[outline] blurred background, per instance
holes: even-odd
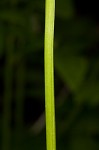
[[[0,3],[0,149],[3,150],[46,150],[45,125],[45,116],[44,109],[45,104],[44,93],[44,43],[45,5],[45,0],[2,0]],[[55,73],[55,89],[56,111],[57,148],[57,150],[99,150],[99,13],[98,2],[95,0],[91,2],[90,0],[56,0],[55,38],[54,49]]]

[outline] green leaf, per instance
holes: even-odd
[[[67,84],[72,91],[74,91],[78,89],[82,83],[85,77],[88,67],[88,62],[85,58],[81,57],[73,56],[67,57],[64,52],[64,54],[60,53],[62,52],[58,53],[56,51],[55,60],[55,66],[56,70],[62,79],[65,83],[66,84]]]
[[[65,21],[59,20],[61,21],[56,24],[56,40],[57,38],[55,45],[56,43],[55,47],[56,45],[58,50],[59,49],[61,48],[61,51],[65,51],[66,55],[72,55],[72,56],[80,54],[80,55],[85,51],[89,50],[90,48],[94,47],[94,45],[98,43],[99,39],[98,41],[99,37],[98,34],[96,30],[96,25],[93,21],[81,18],[82,19],[75,20],[77,21],[73,20]],[[61,25],[61,29],[60,27]]]
[[[74,7],[73,2],[72,0],[60,0],[62,1],[58,0],[56,2],[56,16],[61,18],[66,19],[70,18],[74,16],[74,8],[73,5]]]
[[[22,12],[13,10],[2,10],[4,11],[0,10],[0,20],[5,21],[12,24],[20,25],[24,27],[24,26],[28,25],[27,22],[29,21],[27,15]]]
[[[81,89],[79,89],[75,96],[75,101],[80,103],[85,102],[94,106],[95,105],[99,104],[99,82],[95,82],[92,81],[84,83]]]
[[[83,137],[79,136],[75,136],[73,137],[72,138],[72,139],[70,143],[70,150],[97,150],[97,146],[95,142],[94,143],[94,139],[93,141],[90,137],[85,136]]]
[[[27,133],[29,132],[26,133],[26,130],[24,133],[21,134],[23,135],[21,141],[16,141],[15,138],[16,140],[16,135],[14,132],[13,136],[12,141],[13,139],[12,146],[12,150],[24,150],[22,149],[27,150],[28,149],[29,150],[33,149],[34,150],[40,150],[38,149],[45,150],[46,149],[45,136],[45,131],[44,133],[45,130],[37,136],[35,136],[31,133]]]
[[[75,134],[82,134],[80,135],[84,134],[91,135],[98,134],[99,132],[99,122],[98,115],[99,114],[95,113],[95,110],[93,114],[91,109],[91,113],[90,111],[88,115],[88,111],[87,114],[84,115],[84,113],[81,119],[80,117],[80,120],[77,122],[76,123],[73,127],[72,132]]]

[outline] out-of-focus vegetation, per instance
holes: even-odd
[[[45,138],[44,97],[44,45],[44,29],[45,19],[44,21],[45,13],[45,0],[2,0],[0,3],[0,149],[7,150],[28,150],[46,150]],[[92,2],[88,0],[56,0],[56,9],[55,32],[54,54],[55,62],[55,86],[56,108],[57,141],[57,150],[99,150],[99,21],[98,12],[99,14],[98,4],[96,0]]]

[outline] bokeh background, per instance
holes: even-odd
[[[0,149],[3,150],[46,150],[45,123],[45,118],[44,107],[45,103],[44,94],[44,47],[45,1],[43,0],[1,0],[0,3]],[[56,120],[57,142],[57,150],[99,150],[99,6],[96,0],[92,1],[88,0],[56,0],[56,8],[55,31],[54,51],[55,71],[55,89],[56,111]]]

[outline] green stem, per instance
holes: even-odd
[[[55,7],[55,0],[46,0],[46,4],[45,21],[45,98],[46,114],[46,134],[47,146],[47,150],[56,150],[56,143],[55,126],[55,114],[54,97],[54,72],[53,55],[53,47],[54,31],[54,23]]]

